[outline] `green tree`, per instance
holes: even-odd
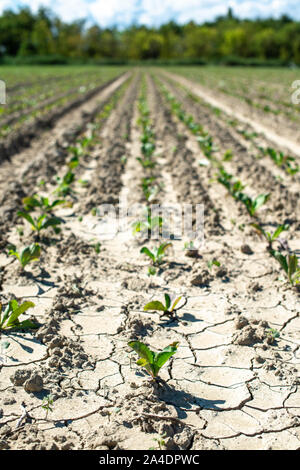
[[[214,28],[205,26],[201,27],[195,25],[191,25],[186,29],[185,42],[185,56],[188,58],[210,58],[215,56],[218,42],[218,31]]]
[[[239,27],[226,31],[223,38],[222,44],[220,48],[221,54],[222,56],[231,55],[236,56],[245,57],[247,48],[247,36],[245,31],[243,27],[239,26]]]
[[[35,51],[40,55],[50,55],[55,53],[55,44],[52,33],[47,22],[43,19],[39,19],[35,24],[31,36],[31,42],[34,47]]]

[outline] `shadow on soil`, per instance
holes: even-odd
[[[220,410],[224,409],[217,406],[225,403],[225,400],[207,400],[188,393],[182,390],[177,390],[174,386],[164,383],[164,384],[156,388],[156,392],[158,399],[176,407],[178,412],[178,417],[182,419],[187,417],[187,413],[186,410],[191,409],[196,406],[203,409]]]

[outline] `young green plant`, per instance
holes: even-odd
[[[53,211],[55,207],[66,203],[66,201],[65,200],[57,199],[50,203],[49,198],[41,196],[35,195],[27,197],[26,197],[22,200],[24,207],[25,211],[29,212],[37,208],[41,209],[43,213],[48,213]]]
[[[19,261],[21,265],[23,270],[26,266],[28,264],[35,261],[38,261],[40,257],[40,253],[41,251],[40,246],[36,243],[32,243],[32,244],[26,247],[20,252],[17,251],[15,246],[10,244],[10,248],[8,254],[10,256],[15,256]]]
[[[147,213],[146,217],[142,220],[133,223],[133,235],[135,235],[139,233],[140,232],[144,233],[145,231],[149,235],[150,235],[152,230],[158,229],[162,229],[161,228],[163,224],[163,220],[161,216],[156,216],[152,217],[151,210],[147,208]]]
[[[2,311],[2,305],[0,302],[0,330],[21,329],[25,329],[25,330],[38,328],[38,326],[30,320],[28,319],[20,322],[19,319],[20,315],[26,312],[30,308],[34,307],[35,305],[34,303],[27,301],[19,305],[16,300],[11,300],[4,311]]]
[[[130,341],[127,346],[131,347],[139,356],[139,360],[135,363],[139,366],[143,367],[154,380],[156,379],[161,368],[169,359],[172,356],[176,353],[179,343],[180,342],[173,342],[168,346],[158,353],[153,351],[145,344],[139,341]]]
[[[211,270],[213,266],[215,266],[220,267],[221,265],[219,261],[215,259],[208,261],[207,264],[208,268]]]
[[[293,286],[297,286],[300,282],[300,265],[299,265],[297,256],[294,254],[290,254],[284,255],[278,251],[274,250],[270,251],[273,257],[278,261],[285,272],[287,276],[289,283]]]
[[[163,262],[164,256],[165,258],[167,248],[171,247],[172,243],[168,242],[164,242],[166,243],[163,243],[158,247],[153,248],[153,251],[146,247],[145,246],[141,248],[140,253],[142,253],[148,256],[151,260],[153,264],[153,266],[158,266]]]
[[[271,328],[270,328],[266,330],[266,332],[268,343],[272,344],[280,337],[280,333],[277,329]]]
[[[58,188],[54,191],[59,195],[64,197],[73,193],[74,192],[71,186],[72,184],[75,180],[75,174],[70,170],[61,178],[62,177],[57,177],[56,179],[58,183]]]
[[[57,226],[60,225],[62,221],[58,218],[54,216],[49,216],[46,214],[42,214],[36,218],[34,218],[29,214],[25,212],[19,211],[17,213],[18,217],[22,217],[23,218],[29,222],[33,231],[37,231],[38,235],[39,235],[42,230],[44,230],[49,227],[52,227],[55,233],[57,234],[60,232],[60,228]]]
[[[153,202],[155,199],[161,188],[158,184],[151,184],[155,181],[155,177],[146,177],[148,178],[143,178],[142,181],[141,185],[144,195],[148,202]]]
[[[46,411],[46,415],[45,418],[47,421],[49,411],[52,412],[53,412],[53,397],[50,393],[48,396],[44,397],[42,403],[41,407]]]
[[[258,224],[252,223],[254,224],[250,224],[255,228],[257,232],[265,238],[268,243],[268,248],[271,249],[272,247],[273,242],[276,241],[281,233],[289,229],[289,225],[285,224],[279,225],[273,233],[266,231]]]
[[[270,197],[270,193],[262,194],[261,194],[255,198],[252,198],[241,192],[239,192],[236,197],[236,198],[244,204],[250,216],[254,217],[257,211],[261,206],[267,202]]]
[[[144,311],[159,311],[163,312],[163,315],[174,316],[175,316],[177,311],[182,308],[186,304],[187,300],[187,298],[179,307],[178,305],[182,298],[182,296],[177,297],[176,296],[174,300],[171,300],[171,298],[169,294],[165,294],[164,296],[165,300],[165,304],[164,305],[161,301],[155,300],[154,300],[148,303],[144,306]]]

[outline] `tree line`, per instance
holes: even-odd
[[[42,7],[35,14],[27,6],[14,11],[6,9],[0,17],[0,60],[4,61],[13,58],[23,61],[39,58],[49,62],[70,61],[89,61],[134,62],[143,61],[199,63],[213,62],[242,63],[273,61],[275,63],[293,64],[300,65],[300,23],[285,15],[278,19],[273,18],[249,20],[236,18],[229,8],[227,15],[218,17],[214,21],[198,24],[192,20],[182,26],[171,21],[156,28],[139,25],[132,25],[120,31],[117,27],[103,28],[97,25],[87,26],[85,19],[66,23],[49,9]]]

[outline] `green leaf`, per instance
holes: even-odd
[[[79,160],[77,156],[75,156],[68,162],[68,166],[71,170],[75,168],[79,165]]]
[[[172,246],[172,243],[168,242],[164,242],[166,243],[161,244],[158,249],[158,256],[159,256],[163,255],[165,251],[167,248]]]
[[[37,226],[35,222],[31,216],[27,213],[20,211],[17,212],[18,217],[21,217],[27,220],[32,226],[33,230],[37,230]]]
[[[292,276],[297,272],[298,260],[296,255],[294,254],[288,256],[288,272],[289,280],[292,281]]]
[[[31,321],[31,320],[28,319],[21,322],[20,321],[17,325],[13,326],[18,329],[35,329],[39,328],[39,325],[36,324]]]
[[[140,253],[144,253],[145,254],[152,259],[153,262],[155,262],[155,257],[153,253],[146,247],[143,247],[140,251]]]
[[[286,273],[287,275],[288,273],[288,264],[286,258],[280,252],[273,250],[271,250],[271,253],[280,264],[282,268],[283,268]]]
[[[32,302],[28,302],[30,301],[25,302],[16,308],[13,308],[17,306],[16,305],[13,300],[10,302],[12,306],[13,304],[12,313],[9,318],[7,323],[6,326],[7,327],[13,326],[16,321],[17,321],[19,316],[23,313],[30,308],[34,307],[36,305]]]
[[[171,303],[171,299],[169,295],[170,294],[165,294],[164,297],[165,297],[166,309],[167,310],[169,310]]]
[[[140,359],[136,361],[136,364],[142,367],[145,367],[148,363],[149,365],[149,361],[148,360],[144,358],[140,358]]]
[[[172,312],[174,311],[176,306],[177,306],[179,302],[182,298],[182,296],[181,296],[176,299],[175,300],[172,306],[171,311]]]
[[[159,301],[152,301],[145,305],[144,310],[145,311],[153,310],[154,311],[163,311],[163,312],[167,311],[166,307]]]
[[[44,207],[47,208],[49,207],[49,199],[46,197],[41,197],[41,202]]]
[[[266,202],[267,202],[270,197],[270,193],[266,193],[268,194],[262,194],[257,197],[254,201],[253,208],[254,208],[254,212]]]
[[[14,309],[18,307],[18,303],[14,300],[13,300],[9,302],[3,314],[2,320],[1,321],[0,328],[4,327],[6,321],[9,317],[9,315]],[[2,309],[2,304],[1,307]]]
[[[12,310],[11,302],[10,301],[3,313],[2,320],[1,318],[0,328],[4,325],[9,315],[9,314]],[[2,312],[2,304],[0,304],[0,312]]]
[[[34,261],[39,259],[40,255],[40,247],[38,244],[34,243],[28,247],[24,248],[19,258],[22,266],[24,268],[29,262]]]
[[[55,217],[50,217],[52,218],[48,218],[43,222],[42,227],[44,229],[45,229],[49,227],[57,227],[55,226],[61,224],[61,220],[59,218]]]
[[[287,224],[282,224],[284,225],[279,225],[275,231],[272,236],[272,241],[277,239],[280,234],[284,231],[289,229],[289,225]]]
[[[231,150],[227,150],[224,155],[223,157],[223,161],[228,161],[232,160],[233,156],[233,154]]]
[[[63,200],[58,199],[54,201],[51,206],[53,208],[57,206],[57,205],[61,205],[67,202],[64,200]]]
[[[20,256],[18,252],[11,250],[9,250],[8,255],[10,256],[14,256],[21,262]]]
[[[29,196],[31,197],[27,197],[23,198],[22,202],[25,208],[25,210],[30,210],[34,208],[35,207],[40,207],[41,205],[39,201],[37,200],[36,196]]]
[[[17,307],[18,309],[18,302],[14,299],[10,301],[11,309],[13,312]]]
[[[136,222],[132,224],[133,230],[133,234],[140,232],[141,232],[141,231],[144,227],[145,223],[144,225],[143,223],[139,221],[137,222]]]
[[[67,185],[69,185],[73,182],[75,178],[75,174],[73,172],[69,171],[70,172],[67,172],[63,178],[63,183]]]
[[[156,373],[157,373],[162,366],[166,363],[168,359],[176,353],[179,342],[174,342],[168,346],[162,351],[154,355],[154,363],[155,369],[158,369]]]
[[[148,269],[148,276],[155,275],[156,273],[156,268],[152,266],[151,265]]]
[[[219,265],[221,265],[219,261],[215,260],[211,260],[207,262],[207,266],[208,266],[210,270],[214,264],[216,266],[219,267],[221,266]]]
[[[48,215],[44,213],[40,215],[37,219],[36,226],[38,231],[40,231],[43,227],[43,222],[44,220],[47,216]]]
[[[139,341],[131,341],[129,342],[128,343],[128,347],[129,346],[138,354],[140,358],[145,360],[147,363],[151,364],[153,363],[154,353],[143,343]]]
[[[166,362],[176,351],[179,343],[175,342],[171,344],[162,351],[158,353],[155,353],[148,348],[144,343],[137,341],[132,341],[127,344],[136,352],[137,352],[140,358],[136,363],[140,366],[145,368],[149,373],[152,377],[156,377],[160,369]]]

